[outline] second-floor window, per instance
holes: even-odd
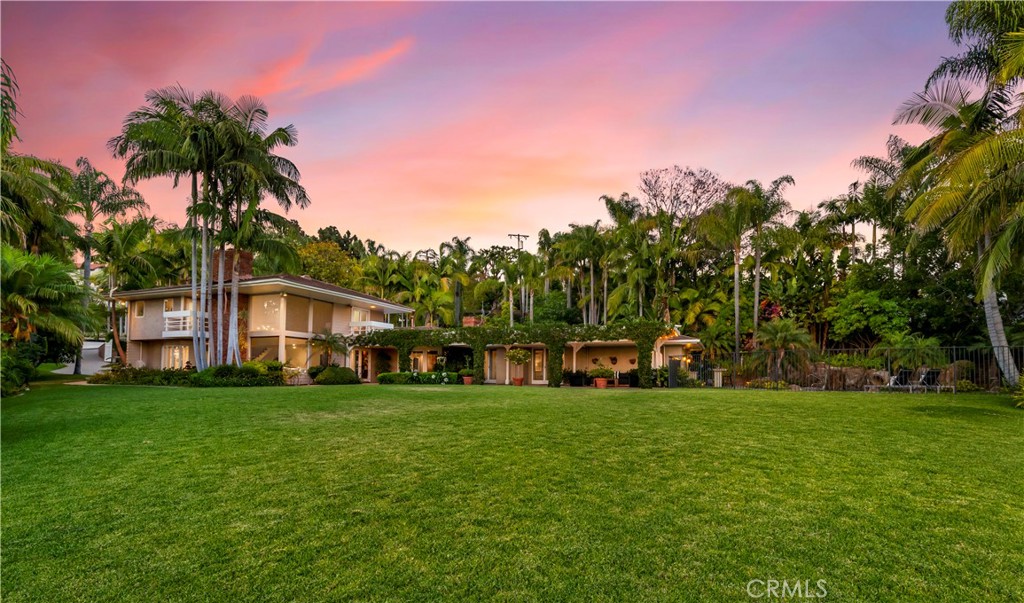
[[[170,312],[174,310],[174,303],[173,299],[164,299],[164,312]]]
[[[368,310],[359,308],[352,307],[352,322],[364,322],[370,320],[370,314]]]
[[[144,300],[139,302],[135,302],[134,307],[135,305],[135,317],[144,317],[145,305]]]

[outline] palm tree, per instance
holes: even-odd
[[[758,343],[762,352],[767,354],[770,359],[773,371],[772,381],[778,381],[781,377],[782,366],[788,352],[796,352],[809,350],[812,345],[811,337],[807,330],[799,326],[791,319],[777,319],[766,322],[763,326],[760,339]],[[798,362],[800,357],[791,355],[790,358],[796,358]]]
[[[110,222],[107,229],[95,234],[94,243],[96,254],[106,265],[108,306],[114,345],[122,364],[127,364],[127,356],[121,342],[119,332],[119,321],[116,302],[113,296],[117,290],[142,288],[150,285],[153,279],[160,273],[163,266],[163,260],[152,248],[150,244],[154,231],[155,218],[138,218],[125,223],[114,221]]]
[[[71,275],[71,266],[48,255],[34,255],[3,244],[0,250],[0,304],[3,333],[11,337],[12,342],[27,341],[34,332],[47,332],[66,344],[80,347],[83,340],[82,328],[89,322],[87,309],[80,304],[86,289],[77,284]]]
[[[311,344],[314,350],[317,350],[326,357],[326,365],[332,365],[335,355],[340,355],[346,362],[342,363],[347,365],[347,356],[349,348],[349,341],[347,337],[340,333],[334,333],[329,329],[324,329],[312,339]]]
[[[1024,243],[1024,103],[1014,96],[1015,86],[1024,78],[1024,9],[1018,4],[957,1],[948,6],[946,16],[950,37],[957,46],[968,46],[963,54],[943,60],[926,84],[925,91],[906,102],[897,117],[896,123],[919,123],[932,129],[937,134],[924,144],[906,172],[911,175],[924,174],[928,185],[915,199],[906,213],[923,230],[941,229],[950,251],[969,251],[973,247],[981,261],[980,290],[990,339],[1002,374],[1011,387],[1019,381],[1019,370],[1008,350],[996,289],[1000,275],[1020,257]],[[962,83],[985,85],[980,100],[971,102]]]
[[[73,228],[62,210],[57,210],[56,206],[66,201],[62,185],[70,179],[70,172],[58,163],[12,152],[11,147],[14,140],[20,140],[17,133],[17,119],[19,112],[17,103],[18,85],[13,72],[4,60],[0,59],[0,234],[4,243],[32,249],[37,253],[43,252],[40,235],[49,235],[51,244],[61,248],[65,238],[71,235]]]
[[[463,303],[463,287],[469,284],[471,279],[469,273],[473,251],[469,244],[470,237],[463,239],[456,237],[452,237],[451,241],[442,243],[438,257],[438,271],[443,281],[452,283],[453,295],[453,320],[454,326],[462,325]]]
[[[750,180],[743,187],[736,189],[736,195],[745,197],[745,201],[750,207],[750,218],[752,230],[751,244],[754,255],[754,270],[753,337],[756,342],[760,310],[761,265],[763,253],[767,243],[765,230],[783,225],[781,219],[790,213],[790,205],[783,196],[786,187],[796,184],[791,175],[784,175],[775,179],[766,190],[758,180]]]
[[[749,201],[749,191],[741,187],[735,187],[728,192],[725,200],[713,205],[701,220],[700,229],[709,242],[720,249],[731,250],[733,255],[734,338],[734,362],[738,365],[740,345],[740,278],[744,239],[751,229],[753,209]]]
[[[176,187],[181,177],[190,178],[191,190],[188,231],[191,239],[192,336],[197,366],[201,371],[207,364],[206,342],[199,329],[207,323],[208,227],[211,186],[217,164],[222,154],[214,124],[228,111],[219,96],[209,92],[198,96],[180,86],[147,91],[145,97],[148,104],[129,114],[124,121],[121,134],[107,142],[114,157],[126,159],[125,182],[133,184],[141,180],[161,176],[171,176]],[[199,178],[202,177],[203,195],[201,204]],[[201,227],[199,221],[204,216]]]
[[[130,210],[141,211],[149,207],[138,192],[128,187],[120,187],[104,173],[93,168],[87,158],[81,157],[75,162],[78,171],[70,181],[70,186],[66,192],[70,203],[68,209],[70,213],[81,217],[83,221],[82,232],[79,245],[83,255],[83,280],[87,288],[90,282],[94,225],[98,221],[111,220],[121,217]],[[81,375],[81,350],[75,359],[74,374]],[[90,296],[86,295],[82,298],[83,308],[88,309]]]

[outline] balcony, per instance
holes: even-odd
[[[351,324],[351,330],[352,334],[363,334],[370,333],[377,330],[389,330],[395,328],[391,323],[378,321],[353,321]]]
[[[190,337],[192,333],[192,314],[190,310],[182,311],[164,311],[163,316],[164,323],[163,326],[162,337],[167,338],[173,338]],[[205,325],[209,326],[209,320],[208,318]]]

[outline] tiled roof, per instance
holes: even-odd
[[[247,289],[259,285],[279,281],[341,295],[370,303],[391,306],[411,312],[412,309],[400,304],[381,298],[307,277],[296,276],[289,274],[278,274],[274,275],[246,278],[239,281],[240,291],[243,287]],[[191,282],[181,284],[154,288],[116,292],[114,298],[128,299],[153,296],[163,293],[191,292]]]

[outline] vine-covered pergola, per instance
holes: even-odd
[[[352,347],[388,347],[397,349],[400,372],[411,371],[411,353],[417,347],[433,347],[444,348],[458,344],[468,346],[472,349],[474,383],[484,383],[484,358],[487,347],[494,345],[518,345],[543,344],[549,351],[547,357],[548,387],[560,387],[563,375],[562,351],[570,342],[585,342],[630,340],[637,346],[637,364],[640,388],[653,387],[652,358],[657,339],[671,333],[671,328],[660,322],[632,321],[611,325],[571,325],[564,323],[537,323],[530,325],[519,325],[514,328],[489,326],[418,330],[410,329],[382,330],[356,336],[351,341]]]

